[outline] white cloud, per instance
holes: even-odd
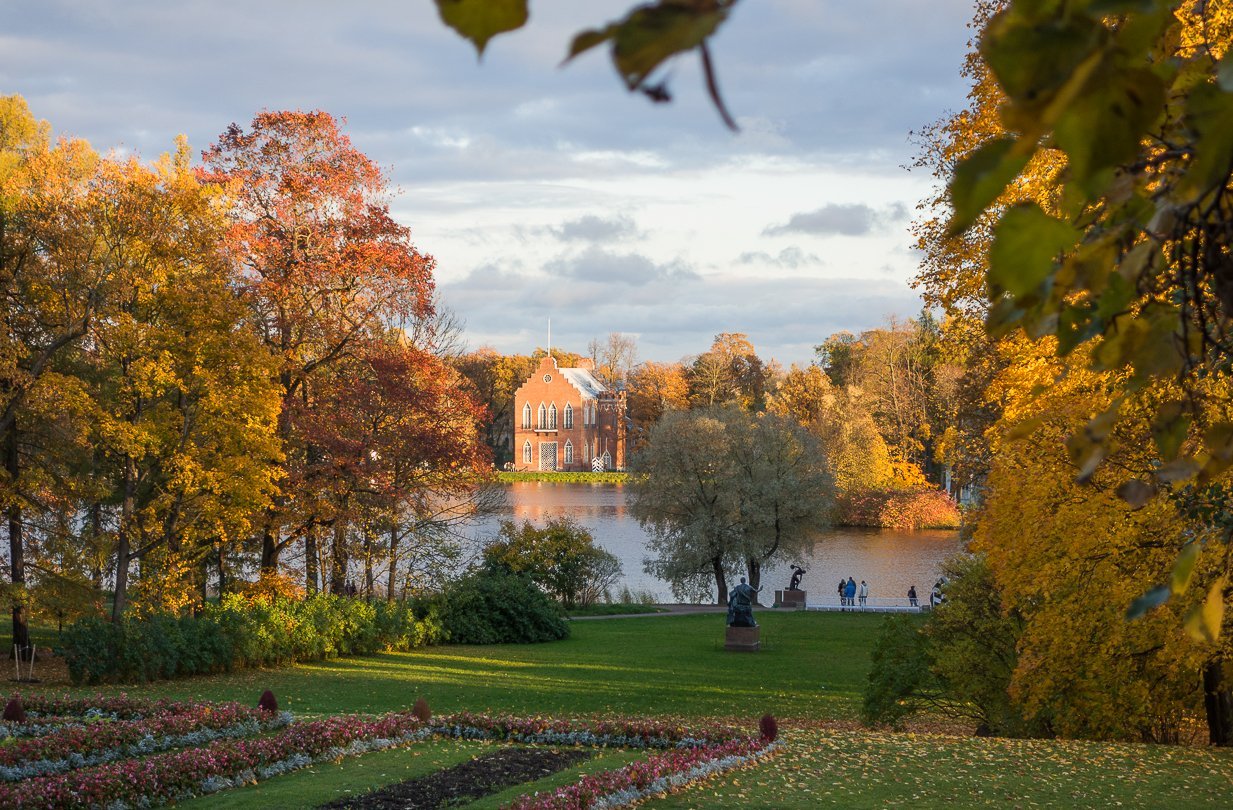
[[[905,205],[925,196],[932,180],[902,171],[913,155],[906,133],[963,104],[966,89],[958,71],[969,32],[970,0],[872,0],[864,4],[825,0],[777,0],[740,4],[712,46],[722,93],[742,128],[736,137],[723,128],[709,103],[695,56],[674,60],[666,72],[676,101],[658,106],[625,91],[606,54],[597,50],[557,70],[572,33],[624,15],[634,0],[538,4],[526,30],[494,38],[481,62],[470,45],[440,23],[432,3],[378,0],[358,5],[316,0],[135,0],[100,5],[67,0],[8,0],[0,14],[0,79],[7,91],[21,93],[57,131],[86,137],[99,149],[122,147],[153,158],[185,132],[196,149],[208,147],[229,122],[247,123],[260,109],[323,109],[344,117],[353,143],[391,173],[394,215],[412,227],[417,246],[439,259],[438,280],[445,302],[467,319],[469,341],[521,352],[539,344],[547,309],[564,339],[584,341],[611,331],[640,333],[646,359],[671,359],[706,348],[715,331],[748,331],[765,353],[799,361],[834,328],[867,329],[888,312],[909,316],[918,306],[905,281],[914,271]],[[837,233],[859,233],[860,239],[812,240]]]

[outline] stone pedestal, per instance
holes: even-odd
[[[760,627],[738,627],[730,626],[726,628],[725,645],[725,650],[736,651],[755,652],[760,650]]]
[[[802,590],[796,590],[788,589],[775,591],[775,601],[780,607],[793,608],[805,608],[807,593]]]

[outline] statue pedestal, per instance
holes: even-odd
[[[728,626],[726,630],[725,643],[725,649],[731,651],[756,652],[760,650],[760,627],[740,627]]]
[[[789,589],[775,592],[775,601],[780,607],[791,608],[805,608],[807,592],[800,590],[795,590]]]

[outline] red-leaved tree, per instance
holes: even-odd
[[[227,186],[234,198],[235,219],[229,235],[229,250],[251,311],[252,326],[280,362],[278,378],[284,399],[279,431],[287,456],[282,492],[267,513],[261,530],[262,572],[275,572],[283,549],[334,518],[322,512],[322,499],[313,493],[336,488],[309,475],[322,473],[324,453],[312,432],[306,432],[297,415],[311,412],[315,400],[345,396],[351,382],[330,370],[391,329],[431,313],[433,259],[416,251],[408,230],[389,216],[386,179],[380,168],[352,145],[332,116],[324,112],[279,111],[257,114],[248,131],[233,123],[204,155],[203,177]]]

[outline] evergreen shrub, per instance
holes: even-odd
[[[64,629],[58,651],[65,658],[73,683],[143,682],[356,654],[370,654],[385,650],[407,650],[441,641],[442,629],[433,606],[419,603],[375,602],[324,594],[298,599],[275,597],[253,598],[229,593],[194,617],[159,614],[143,619],[130,618],[116,624],[94,617],[84,619]]]
[[[466,576],[451,586],[439,600],[441,605],[441,620],[450,643],[469,644],[534,643],[561,639],[569,636],[569,629],[563,618],[561,608],[526,576],[498,569],[482,569]]]

